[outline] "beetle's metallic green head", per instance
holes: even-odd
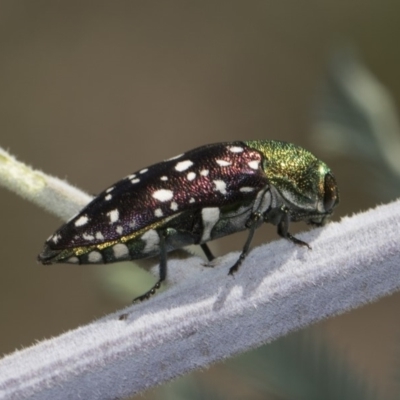
[[[289,210],[292,221],[304,220],[311,224],[322,225],[327,217],[332,214],[334,208],[339,202],[339,194],[336,181],[328,166],[306,150],[293,144],[279,141],[247,141],[247,145],[261,152],[264,156],[263,169],[269,181]]]

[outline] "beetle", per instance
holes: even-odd
[[[193,244],[199,244],[210,262],[214,257],[207,245],[209,241],[244,230],[248,230],[248,237],[236,262],[228,272],[232,275],[240,266],[248,253],[255,230],[264,222],[277,226],[278,235],[298,245],[309,246],[289,233],[289,222],[304,221],[310,225],[322,226],[339,202],[339,193],[335,178],[327,165],[303,148],[287,142],[268,140],[254,140],[217,143],[199,147],[129,175],[105,190],[96,197],[75,216],[48,238],[38,260],[44,264],[60,263],[89,264],[108,263],[159,256],[159,278],[155,285],[133,301],[147,299],[159,288],[167,273],[167,252]]]

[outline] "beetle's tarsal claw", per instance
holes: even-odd
[[[121,321],[126,320],[128,317],[129,313],[123,313],[125,314],[121,314],[118,319]]]
[[[298,239],[289,233],[287,233],[286,236],[286,238],[295,244],[301,246],[305,246],[309,249],[311,250],[312,249],[308,243],[303,241],[299,239]]]
[[[141,302],[148,299],[153,295],[155,294],[157,290],[161,287],[161,280],[159,280],[155,285],[142,295],[137,297],[134,299],[133,299],[132,303],[135,304],[139,302]]]

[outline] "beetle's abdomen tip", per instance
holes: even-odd
[[[56,257],[60,254],[60,250],[54,250],[52,249],[46,244],[43,249],[41,253],[37,256],[37,261],[43,264],[44,265],[49,265],[55,262]]]

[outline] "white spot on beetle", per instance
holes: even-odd
[[[183,156],[185,154],[183,153],[181,154],[180,154],[176,156],[170,158],[164,161],[171,161],[179,158]]]
[[[232,164],[230,161],[222,160],[218,159],[217,161],[216,159],[216,163],[220,166],[222,167],[229,166]]]
[[[61,239],[61,235],[60,234],[56,234],[51,237],[51,241],[56,244],[57,244],[60,239]]]
[[[154,215],[157,217],[162,217],[163,215],[163,210],[162,212],[161,208],[157,208],[156,210],[155,208]]]
[[[122,235],[123,231],[123,227],[120,225],[118,226],[117,226],[115,230],[116,230],[116,232],[120,235]]]
[[[115,209],[107,213],[107,217],[108,216],[110,220],[110,224],[117,222],[119,219],[119,213],[118,209]]]
[[[157,249],[160,239],[158,233],[154,230],[151,229],[143,234],[141,238],[145,243],[144,252],[145,253],[149,253]]]
[[[203,242],[210,240],[211,234],[211,232],[216,223],[218,222],[220,214],[220,211],[218,207],[214,207],[210,208],[203,208],[201,213],[202,213],[203,228],[203,232],[201,240]]]
[[[201,171],[200,174],[200,175],[204,176],[208,176],[209,172],[209,170],[205,169]]]
[[[195,200],[192,196],[189,200],[189,203],[194,203],[195,201]]]
[[[174,202],[171,202],[170,206],[171,210],[176,211],[178,209],[178,205],[177,203],[173,201]]]
[[[92,241],[96,238],[94,236],[90,234],[84,233],[82,236],[82,238],[88,241]]]
[[[237,146],[227,146],[228,150],[234,153],[239,153],[244,151],[245,150],[241,147]]]
[[[242,187],[238,190],[241,192],[248,193],[246,192],[251,192],[255,190],[255,188],[251,187]]]
[[[85,215],[82,216],[75,221],[75,226],[82,226],[86,224],[89,220],[87,216]]]
[[[112,249],[113,249],[114,256],[116,259],[127,258],[125,257],[129,255],[129,251],[128,247],[125,244],[119,243],[115,245],[114,245]]]
[[[106,190],[106,193],[109,193],[114,190],[114,186],[111,187]]]
[[[78,257],[74,256],[71,257],[65,260],[66,263],[79,264],[79,260]]]
[[[173,192],[170,190],[165,189],[161,189],[156,191],[155,191],[152,196],[156,199],[162,202],[165,202],[172,199],[173,197]]]
[[[101,261],[102,261],[102,256],[100,252],[96,251],[93,251],[89,253],[88,257],[88,261],[92,263],[97,263]]]
[[[213,182],[215,185],[215,191],[219,191],[220,193],[224,194],[228,193],[226,191],[226,183],[224,181],[220,180],[214,180]]]
[[[182,161],[176,164],[175,169],[180,172],[187,170],[187,169],[193,165],[193,162],[189,160],[184,160],[186,161]]]
[[[109,194],[105,196],[105,200],[108,201],[112,199],[112,195],[110,194]]]
[[[194,180],[196,176],[196,173],[194,172],[189,172],[187,175],[187,179],[190,181]]]
[[[146,169],[142,169],[142,170],[138,172],[141,174],[143,174],[147,172],[148,170],[148,168],[144,168]]]
[[[104,238],[103,234],[99,231],[97,233],[96,231],[95,238],[99,240],[104,240]]]
[[[165,181],[169,180],[168,179],[168,177],[167,176],[164,176],[160,177],[160,180]]]
[[[136,183],[140,182],[140,179],[138,178],[134,179],[132,179],[131,182],[132,184],[136,184]]]
[[[129,226],[131,229],[135,228],[136,224],[136,221],[135,220],[131,220],[133,221],[129,222]]]
[[[255,170],[257,170],[259,166],[260,161],[258,160],[252,160],[254,161],[249,161],[248,163],[249,167]]]
[[[132,175],[128,175],[127,178],[131,180],[136,178],[136,174],[130,174]]]

